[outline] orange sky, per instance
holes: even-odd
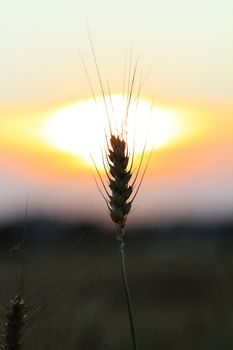
[[[132,215],[130,221],[135,222],[139,219],[155,217],[159,219],[170,218],[177,219],[181,218],[229,217],[232,211],[233,173],[233,122],[232,117],[233,105],[198,106],[189,104],[189,106],[168,106],[193,125],[193,130],[174,142],[154,150],[150,164],[141,189],[135,202],[137,209]],[[69,216],[96,217],[106,217],[105,203],[98,192],[90,168],[79,160],[78,156],[49,146],[40,137],[39,129],[42,121],[49,116],[50,112],[40,111],[34,116],[32,111],[17,113],[9,108],[2,123],[0,148],[1,166],[1,173],[0,177],[1,191],[5,199],[1,209],[1,217],[23,211],[26,196],[29,194],[31,211]]]

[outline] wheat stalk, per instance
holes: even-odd
[[[135,350],[137,349],[136,335],[135,330],[131,299],[127,278],[125,262],[125,246],[124,242],[125,226],[127,216],[131,210],[132,200],[130,200],[133,191],[133,187],[130,183],[132,176],[131,168],[128,171],[129,157],[127,143],[125,139],[119,135],[115,135],[111,134],[110,143],[106,156],[109,172],[106,171],[109,183],[108,183],[110,190],[108,205],[110,216],[116,227],[116,235],[119,246],[120,257],[121,261],[122,279],[126,297],[129,319],[133,348]]]
[[[22,342],[23,334],[25,326],[25,321],[27,316],[26,312],[27,306],[24,300],[20,294],[16,294],[14,298],[10,299],[9,304],[7,308],[5,316],[3,318],[3,322],[4,326],[3,331],[3,335],[2,348],[6,350],[18,350],[22,349]]]
[[[110,216],[116,227],[116,238],[118,243],[120,255],[122,278],[127,304],[130,329],[132,341],[133,349],[137,350],[137,344],[136,337],[130,292],[127,278],[125,260],[125,245],[124,241],[126,220],[131,210],[133,202],[137,194],[140,187],[149,163],[152,152],[150,154],[142,172],[140,179],[137,184],[138,177],[141,172],[146,146],[146,139],[144,146],[138,168],[137,167],[136,174],[133,179],[134,151],[134,144],[133,150],[130,154],[127,136],[127,126],[129,111],[132,102],[132,98],[138,105],[141,90],[143,83],[141,73],[137,94],[133,97],[136,74],[137,73],[138,59],[132,71],[132,50],[130,56],[127,84],[125,84],[125,72],[123,86],[127,85],[126,104],[124,119],[122,120],[121,129],[113,132],[105,91],[89,29],[87,27],[90,44],[95,66],[108,120],[109,130],[105,130],[105,135],[110,134],[109,140],[106,135],[105,151],[102,156],[105,172],[107,179],[107,185],[93,159],[92,159],[100,180],[101,186],[95,178],[95,180],[99,190],[105,200]],[[92,84],[86,68],[85,62],[80,51],[80,56],[93,98],[96,102],[96,98]],[[110,88],[107,80],[107,89],[112,109],[113,109]],[[123,91],[123,101],[125,98],[125,91]]]
[[[125,262],[125,247],[124,240],[126,219],[131,209],[133,199],[129,200],[133,192],[133,187],[130,183],[132,176],[132,169],[128,169],[129,161],[129,154],[127,142],[124,138],[119,135],[115,135],[111,134],[110,143],[106,157],[109,171],[106,170],[110,192],[108,195],[108,207],[111,219],[116,224],[116,237],[119,244],[120,259],[121,261],[122,279],[126,297],[129,319],[133,348],[135,350],[137,349],[136,337],[130,292],[128,285]]]

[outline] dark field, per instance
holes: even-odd
[[[4,305],[19,291],[21,273],[23,267],[23,293],[27,308],[27,328],[24,338],[24,349],[80,349],[84,350],[95,349],[131,349],[131,344],[124,293],[122,288],[118,252],[113,227],[108,234],[105,228],[92,224],[73,224],[48,220],[33,220],[28,222],[23,255],[18,247],[11,249],[22,241],[23,223],[19,222],[2,225],[0,230],[1,252],[0,268],[1,286],[1,314],[4,315]],[[233,349],[233,238],[232,234],[233,224],[189,224],[147,227],[130,230],[126,239],[127,252],[126,259],[129,281],[133,303],[139,349],[220,350]]]

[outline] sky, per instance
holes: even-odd
[[[160,141],[155,147],[146,175],[135,202],[135,209],[128,219],[131,223],[146,220],[211,220],[232,218],[233,208],[233,20],[233,4],[231,0],[213,1],[188,0],[102,1],[45,1],[12,0],[0,2],[1,81],[0,95],[0,221],[23,214],[27,196],[29,196],[30,210],[34,214],[108,220],[104,201],[99,193],[93,178],[94,169],[87,161],[87,145],[97,138],[95,131],[101,117],[94,109],[87,107],[92,97],[85,68],[92,83],[96,97],[101,95],[99,84],[88,33],[90,31],[101,75],[106,90],[108,80],[112,95],[122,95],[125,77],[126,81],[132,56],[132,67],[138,59],[137,87],[142,73],[145,80],[140,95],[142,103],[146,102],[148,107],[153,99],[158,123],[153,127],[153,112],[150,130],[152,139]],[[139,114],[139,119],[143,121],[136,134],[141,143],[145,136],[145,113]],[[80,51],[85,63],[83,67]],[[99,141],[93,145],[98,149]]]

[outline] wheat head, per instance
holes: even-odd
[[[127,216],[131,210],[131,206],[132,202],[129,200],[132,194],[133,190],[133,186],[129,184],[132,174],[130,169],[128,170],[129,157],[127,144],[125,140],[118,135],[111,135],[109,148],[108,146],[107,160],[109,168],[109,177],[108,175],[109,183],[109,187],[111,192],[109,196],[109,210],[111,218],[117,227],[117,238],[120,239],[124,236],[124,228]]]
[[[26,308],[27,310],[26,304],[24,300],[20,295],[21,294],[16,294],[16,296],[10,300],[6,313],[4,317],[4,324],[3,337],[2,348],[6,350],[18,350],[22,349],[22,340],[24,331],[26,316]]]

